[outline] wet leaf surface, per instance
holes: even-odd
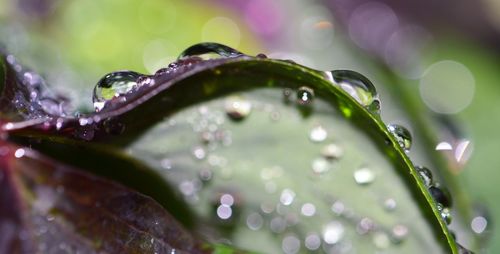
[[[411,145],[405,137],[394,136],[377,115],[380,105],[359,105],[378,96],[356,90],[352,93],[325,74],[287,62],[238,55],[230,58],[203,60],[196,56],[186,57],[151,76],[143,76],[123,92],[118,92],[97,108],[98,112],[73,118],[63,117],[50,119],[44,124],[10,130],[13,136],[36,138],[69,145],[72,139],[110,144],[127,150],[132,156],[153,168],[169,182],[185,200],[198,217],[198,233],[215,242],[231,242],[236,246],[271,253],[281,252],[290,253],[321,250],[347,253],[380,250],[389,253],[419,253],[426,251],[433,253],[457,253],[456,246],[441,216],[444,208],[436,204],[405,152]],[[263,246],[255,246],[254,239],[261,239]]]

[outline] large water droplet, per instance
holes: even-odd
[[[250,114],[252,109],[252,105],[250,101],[246,100],[241,97],[237,96],[232,96],[225,100],[225,111],[228,116],[233,120],[241,120],[245,118]]]
[[[142,75],[136,72],[128,71],[119,71],[105,75],[97,84],[94,88],[93,95],[93,102],[96,109],[98,111],[104,107],[104,103],[109,100],[115,97],[121,96],[129,92],[133,89],[137,87],[137,79]]]
[[[411,147],[412,143],[412,137],[410,132],[404,127],[400,125],[396,124],[389,124],[387,127],[388,129],[393,135],[396,139],[400,146],[406,152],[408,152]]]
[[[415,168],[420,177],[424,183],[424,184],[426,187],[430,187],[433,183],[433,178],[432,173],[428,168],[421,166],[415,166]]]
[[[452,201],[450,193],[446,190],[435,186],[431,186],[429,189],[429,191],[432,197],[433,197],[435,201],[445,207],[451,207],[452,203]]]
[[[312,103],[314,96],[314,90],[308,87],[302,86],[304,87],[300,87],[297,92],[297,102],[301,105],[308,105]]]
[[[368,108],[371,112],[378,113],[380,112],[380,103],[377,92],[375,87],[368,78],[357,72],[348,70],[335,70],[330,72],[327,76],[332,82],[336,84],[345,91],[349,94],[362,105]]]
[[[242,53],[230,47],[217,43],[206,42],[208,43],[202,43],[196,44],[186,49],[179,55],[178,59],[181,59],[194,56],[199,57],[205,60],[209,59],[213,59],[227,57],[235,57],[243,55]]]

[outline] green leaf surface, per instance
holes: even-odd
[[[71,137],[82,127],[92,131],[91,139],[123,147],[133,156],[154,168],[183,195],[200,219],[197,232],[214,241],[230,242],[238,247],[268,253],[305,251],[320,249],[347,253],[358,252],[363,253],[383,250],[387,253],[459,253],[433,200],[405,153],[377,115],[372,114],[337,86],[325,79],[324,74],[287,62],[245,57],[205,61],[172,77],[158,76],[155,86],[126,96],[127,102],[112,102],[100,112],[75,119],[65,119],[63,131],[41,135],[64,135]],[[297,102],[296,92],[305,87],[314,93],[313,103],[305,105]],[[242,112],[228,112],[228,99],[234,107],[234,101],[251,104],[251,111],[238,116]],[[104,123],[109,119],[124,127],[120,135],[110,135]],[[343,155],[325,156],[325,149],[328,145],[334,145],[343,151]],[[33,135],[40,132],[40,127],[17,130],[14,135]],[[293,92],[287,98],[283,98],[283,88]],[[82,120],[94,119],[96,124],[82,124]],[[318,238],[322,247],[315,247]],[[256,238],[261,244],[255,245]]]

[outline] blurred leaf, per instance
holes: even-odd
[[[0,166],[1,192],[0,204],[2,208],[0,216],[1,233],[0,238],[3,253],[99,253],[144,253],[148,252],[163,253],[196,253],[196,242],[180,225],[155,202],[149,198],[116,184],[52,161],[29,149],[17,147],[1,141],[0,146],[1,151]]]

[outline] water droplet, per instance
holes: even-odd
[[[234,199],[232,195],[227,193],[222,195],[221,195],[220,199],[220,203],[223,205],[229,206],[229,207],[233,205],[234,203]]]
[[[280,198],[280,202],[284,205],[289,205],[293,202],[296,195],[295,192],[289,189],[284,189],[281,194]]]
[[[340,222],[336,221],[332,221],[327,224],[323,230],[323,240],[328,244],[335,244],[337,243],[343,238],[344,234],[344,227]]]
[[[137,79],[142,75],[136,72],[128,71],[118,71],[106,75],[100,80],[94,88],[93,94],[93,98],[94,106],[98,111],[102,109],[103,103],[111,99],[125,94],[137,87]]]
[[[314,142],[320,142],[325,141],[328,135],[327,131],[321,125],[317,125],[310,131],[309,135],[309,139]]]
[[[477,234],[482,234],[486,229],[488,225],[488,221],[485,217],[481,216],[478,216],[473,218],[470,225],[473,232]]]
[[[451,207],[452,203],[452,201],[450,193],[446,190],[435,186],[431,186],[429,189],[429,191],[431,195],[437,203],[441,204],[444,207]]]
[[[361,185],[366,185],[372,183],[375,179],[375,175],[373,171],[371,169],[367,168],[362,168],[355,171],[354,172],[354,176],[355,182]]]
[[[446,142],[441,142],[436,145],[435,150],[440,151],[449,151],[453,150],[452,145],[450,143]]]
[[[200,146],[196,146],[198,147],[193,148],[192,152],[194,157],[199,160],[201,160],[205,158],[206,156],[206,152],[204,148]]]
[[[212,170],[211,170],[207,168],[203,169],[201,169],[199,173],[199,176],[201,180],[206,182],[211,180],[213,176],[213,174]]]
[[[384,201],[384,208],[385,210],[391,212],[389,211],[393,211],[395,210],[397,206],[397,202],[393,198],[389,198]]]
[[[345,205],[340,201],[336,201],[332,204],[331,209],[336,215],[340,215],[344,213],[345,209]]]
[[[232,208],[229,206],[224,205],[220,205],[219,207],[218,205],[217,212],[216,210],[217,215],[220,219],[225,220],[229,219],[232,215]]]
[[[387,249],[390,245],[390,240],[386,233],[380,232],[376,232],[373,236],[372,241],[373,239],[373,243],[377,248],[382,249]]]
[[[362,218],[357,225],[356,230],[358,234],[363,235],[368,233],[374,229],[375,227],[375,225],[372,219],[365,217],[366,218]]]
[[[290,236],[288,236],[284,237],[282,243],[282,250],[283,250],[285,254],[294,254],[299,252],[300,248],[300,241],[297,237],[288,235]]]
[[[433,178],[432,173],[428,168],[421,166],[415,166],[415,168],[419,176],[422,180],[424,184],[426,187],[430,187],[433,183]]]
[[[309,203],[306,203],[302,205],[301,210],[302,215],[309,217],[314,216],[314,215],[316,212],[316,208],[313,204]]]
[[[235,57],[243,55],[242,53],[234,49],[224,45],[217,43],[212,43],[199,43],[192,46],[186,49],[179,55],[178,59],[181,59],[194,56],[199,57],[205,60],[212,59],[227,57]]]
[[[278,216],[278,217],[273,218],[270,222],[270,228],[272,232],[276,233],[280,233],[284,231],[286,227],[286,222],[283,218]]]
[[[312,103],[314,96],[314,90],[308,87],[302,86],[304,87],[300,87],[297,92],[297,102],[301,105],[308,105]]]
[[[22,148],[20,148],[16,150],[14,154],[15,157],[18,158],[22,158],[25,154],[25,150]]]
[[[325,158],[329,160],[331,160],[338,159],[342,157],[344,153],[344,150],[339,146],[335,144],[327,144],[321,151],[321,155]]]
[[[317,250],[321,245],[321,239],[319,235],[315,233],[311,233],[307,235],[304,242],[305,242],[305,247],[309,250]]]
[[[241,97],[237,96],[232,96],[225,100],[225,111],[228,116],[233,120],[241,120],[245,118],[250,114],[252,109],[252,105],[250,101],[246,100]]]
[[[266,59],[267,57],[268,56],[262,53],[260,53],[256,55],[257,58]]]
[[[321,174],[325,173],[330,170],[331,164],[330,166],[330,162],[323,158],[318,158],[312,161],[312,168],[313,172],[317,174]]]
[[[447,224],[449,225],[451,223],[452,217],[451,213],[449,208],[446,207],[441,210],[441,216],[446,223]]]
[[[391,231],[391,239],[396,243],[400,243],[406,239],[408,235],[409,231],[409,229],[404,225],[398,224],[393,227]]]
[[[410,150],[412,143],[412,137],[410,132],[404,127],[400,125],[394,124],[389,124],[387,127],[388,129],[393,135],[396,139],[401,148],[406,152]]]
[[[246,222],[249,229],[254,230],[259,230],[262,226],[264,221],[261,215],[257,213],[250,213],[252,214],[248,215]]]
[[[357,72],[348,70],[334,70],[326,77],[331,77],[333,82],[353,97],[357,101],[362,105],[368,108],[371,112],[378,113],[380,112],[380,102],[378,98],[378,94],[375,87],[369,79]]]

